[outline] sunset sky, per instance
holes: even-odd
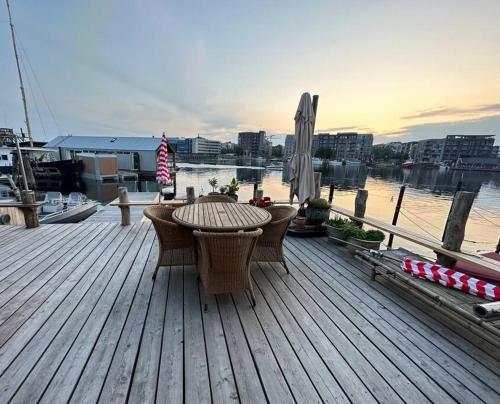
[[[35,137],[47,140],[61,134],[158,134],[165,130],[170,136],[203,136],[223,140],[235,140],[237,131],[262,129],[274,135],[293,132],[293,118],[301,93],[305,91],[320,95],[316,130],[333,132],[351,130],[374,132],[376,142],[442,137],[448,134],[495,134],[500,144],[500,0],[457,0],[245,1],[88,0],[84,1],[10,0],[25,67],[31,120]],[[17,129],[24,124],[6,9],[2,2],[0,13],[0,125]],[[38,81],[58,123],[58,129],[45,103]]]

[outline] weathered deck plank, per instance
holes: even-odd
[[[291,272],[288,276],[279,264],[254,263],[252,271],[257,305],[254,309],[244,293],[209,297],[207,313],[201,308],[199,287],[193,267],[161,268],[155,283],[151,279],[158,253],[153,227],[147,222],[124,227],[111,223],[43,226],[29,231],[22,228],[1,229],[0,238],[6,248],[0,251],[0,323],[0,401],[24,402],[129,402],[133,403],[230,402],[426,402],[478,401],[498,402],[500,398],[500,363],[480,338],[450,325],[409,297],[395,293],[394,287],[370,280],[369,270],[344,252],[322,240],[287,239],[285,252]],[[25,254],[10,247],[26,242]]]

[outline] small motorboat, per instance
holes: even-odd
[[[412,159],[408,160],[403,163],[402,163],[401,167],[405,169],[411,169],[415,167],[415,163]]]
[[[97,211],[98,207],[100,206],[98,202],[89,199],[83,194],[79,192],[72,192],[65,201],[61,193],[57,192],[47,192],[43,203],[39,212],[39,221],[44,224],[65,223],[76,223],[85,219]]]
[[[47,192],[40,208],[39,214],[44,215],[60,212],[64,209],[64,200],[63,195],[59,192]]]

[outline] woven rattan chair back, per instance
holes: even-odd
[[[206,195],[208,196],[203,196],[196,199],[195,202],[196,204],[203,203],[221,202],[230,203],[236,203],[236,201],[230,197],[226,195]]]

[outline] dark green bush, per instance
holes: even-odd
[[[327,209],[330,207],[327,201],[328,200],[326,200],[322,198],[316,198],[318,199],[313,199],[308,202],[308,207],[313,208]]]
[[[341,218],[340,216],[336,215],[335,217],[327,220],[326,223],[328,225],[334,227],[339,228],[343,226],[347,223],[349,223],[349,220],[347,219]]]
[[[341,227],[341,232],[344,238],[346,239],[350,238],[354,238],[362,240],[366,240],[366,233],[363,229],[359,228],[356,224],[352,223],[347,223]]]
[[[385,235],[382,231],[378,230],[369,230],[367,231],[366,232],[366,240],[373,241],[382,241],[385,239]]]

